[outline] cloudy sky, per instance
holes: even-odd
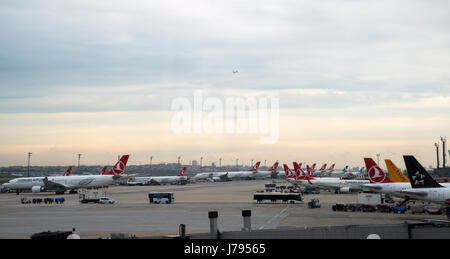
[[[32,165],[68,165],[78,163],[76,154],[83,153],[82,164],[112,164],[119,154],[129,153],[131,164],[147,164],[151,155],[154,162],[175,162],[180,155],[183,162],[204,157],[204,163],[215,162],[222,156],[222,164],[234,164],[237,157],[247,165],[252,160],[314,163],[336,163],[339,168],[348,165],[363,166],[363,156],[389,158],[403,168],[402,154],[413,154],[425,165],[435,165],[434,143],[443,135],[450,135],[450,3],[446,1],[137,1],[12,1],[4,0],[0,9],[0,166],[27,164],[27,152],[33,152]],[[260,144],[260,134],[175,134],[171,128],[171,119],[174,115],[171,104],[175,98],[193,98],[194,90],[202,90],[205,96],[223,99],[229,97],[277,97],[280,103],[279,136],[277,143],[268,145]]]

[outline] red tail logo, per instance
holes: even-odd
[[[130,155],[123,155],[120,159],[108,173],[106,173],[104,174],[109,175],[122,174],[126,166],[129,156]]]
[[[335,163],[334,165],[333,163],[329,169],[328,169],[330,172],[334,170]]]
[[[382,183],[391,182],[391,180],[389,178],[383,171],[375,162],[372,158],[364,158],[365,163],[370,182],[373,183]]]
[[[323,171],[327,169],[326,168],[327,164],[326,163],[324,164],[323,165],[319,170],[319,171]]]
[[[260,164],[259,160],[249,171],[257,171],[260,165]]]
[[[67,170],[63,175],[64,176],[69,176],[71,172],[72,167],[70,166]]]
[[[286,178],[294,178],[294,174],[292,172],[285,163],[284,165],[283,163],[283,165],[285,172]]]
[[[106,174],[107,165],[106,167],[105,165],[100,173],[100,175],[102,175]]]
[[[297,162],[293,162],[295,173],[296,171],[296,177],[297,179],[302,180],[306,178],[307,176],[305,172],[301,169],[301,165],[297,164]]]
[[[272,172],[275,171],[276,171],[277,168],[279,164],[277,161],[272,167],[267,170]]]
[[[185,167],[179,172],[178,176],[184,176],[184,175],[186,171],[186,167]]]

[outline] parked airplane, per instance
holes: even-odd
[[[364,158],[366,165],[369,169],[369,177],[373,182],[364,186],[364,190],[369,191],[375,192],[384,193],[397,197],[406,199],[400,204],[402,204],[411,199],[416,199],[420,200],[420,196],[418,199],[417,190],[413,190],[410,181],[406,179],[399,169],[389,160],[385,160],[388,169],[389,175],[388,177],[371,158]],[[446,183],[441,186],[446,187],[450,186],[450,183]],[[415,193],[411,196],[410,192]],[[431,178],[433,181],[435,180]],[[395,181],[391,180],[395,179]]]
[[[392,164],[388,166],[388,171],[390,166],[392,171],[389,171],[389,176],[378,166],[372,158],[364,158],[365,165],[368,170],[368,176],[371,183],[364,185],[363,189],[366,191],[376,192],[379,193],[383,193],[398,197],[404,198],[404,195],[399,192],[403,190],[410,189],[411,187],[410,183],[404,181],[400,182],[396,182],[392,181],[390,177],[394,177],[394,179],[399,179],[395,175],[398,168],[393,170],[392,166],[397,167],[391,162]]]
[[[359,171],[353,171],[353,172],[349,170],[348,172],[344,173],[344,175],[342,175],[342,179],[361,179],[365,178],[364,169],[366,168],[362,167]]]
[[[298,176],[297,180],[300,180],[299,183],[304,185],[306,180],[312,187],[324,189],[333,190],[337,193],[340,192],[352,192],[361,191],[363,185],[370,182],[367,180],[346,180],[341,178],[333,177],[317,177],[313,175],[311,168],[307,167],[308,172],[306,175],[302,169],[298,168],[298,164],[294,161],[294,167],[296,171]]]
[[[328,172],[328,175],[334,177],[341,177],[347,173],[348,173],[349,169],[349,166],[347,165],[343,168],[345,169],[339,170],[333,170]]]
[[[273,166],[268,169],[267,171],[261,171],[257,170],[257,172],[250,177],[254,178],[265,178],[275,176],[278,174],[277,170],[279,163],[280,162],[275,162]]]
[[[325,162],[321,168],[316,171],[317,170],[313,170],[314,175],[319,176],[323,176],[327,175],[327,171],[326,167],[327,165]]]
[[[117,180],[128,176],[123,175],[129,155],[123,155],[113,168],[105,175],[82,175],[62,176],[40,177],[22,177],[13,179],[3,185],[4,186],[9,189],[14,190],[18,193],[21,191],[30,190],[35,193],[37,192],[54,191],[58,194],[62,194],[67,190],[75,190],[81,188],[101,187],[113,184]]]
[[[173,184],[180,183],[187,180],[187,177],[185,176],[186,168],[185,166],[184,168],[182,168],[177,176],[161,176],[141,177],[136,177],[130,178],[127,182],[128,185],[141,185],[150,183],[153,184],[157,185],[166,184]]]
[[[406,196],[406,200],[410,199],[414,199],[431,202],[438,203],[450,203],[450,185],[447,183],[440,184],[434,180],[418,161],[416,160],[414,156],[406,155],[405,154],[404,159],[407,170],[409,180],[412,188],[405,190],[403,190],[400,192]]]
[[[217,172],[209,172],[199,173],[197,174],[192,178],[196,181],[200,180],[215,181],[224,181],[242,178],[250,178],[257,173],[257,171],[260,165],[260,164],[259,160],[252,168],[247,171],[239,171]]]
[[[279,172],[277,173],[277,177],[287,178],[286,177],[286,168],[284,166],[286,164],[283,164],[284,171],[283,169],[284,172]],[[302,165],[302,163],[297,164],[299,165],[300,168]],[[291,170],[286,166],[289,171]],[[293,173],[292,170],[291,173]]]

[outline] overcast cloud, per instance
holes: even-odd
[[[173,1],[37,1],[2,1],[0,12],[0,114],[23,113],[169,111],[172,100],[178,97],[191,98],[194,90],[199,89],[213,97],[270,95],[280,97],[280,109],[297,109],[300,113],[318,117],[332,117],[344,113],[351,119],[369,115],[381,118],[411,116],[412,111],[418,119],[427,116],[448,117],[450,94],[450,2],[446,1]],[[450,128],[447,121],[440,125],[442,133]],[[7,116],[2,118],[2,123],[9,123]],[[236,75],[230,72],[235,69],[240,70]]]

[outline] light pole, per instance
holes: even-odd
[[[446,155],[445,151],[446,137],[441,137],[441,140],[443,145],[442,149],[443,147],[442,151],[443,149],[443,168],[447,167],[446,166]]]
[[[437,169],[439,169],[439,144],[437,143],[435,143],[436,151],[437,165]]]
[[[236,162],[236,168],[238,168],[238,161],[239,159],[237,157]]]
[[[178,164],[180,164],[180,161],[181,157],[179,155],[178,157]]]
[[[152,162],[153,156],[150,156],[150,165],[152,165]]]
[[[377,163],[379,166],[379,160],[380,154],[378,154],[380,153],[376,154],[377,158]]]
[[[202,163],[203,157],[200,157],[200,167],[202,167]]]
[[[29,173],[30,169],[30,158],[32,154],[32,152],[28,152],[28,171],[27,169],[28,173],[28,177],[30,177],[30,171]]]
[[[219,166],[221,169],[221,164],[222,158],[219,158]]]
[[[80,159],[82,155],[83,154],[78,154],[78,170],[80,166]]]

